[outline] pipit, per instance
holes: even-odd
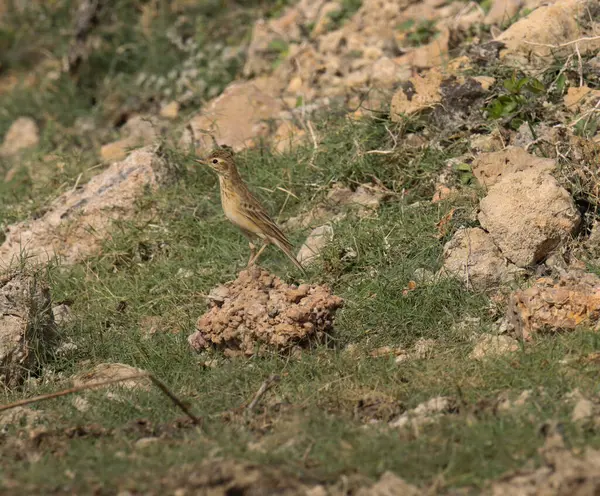
[[[207,158],[203,160],[197,159],[198,163],[208,166],[218,174],[222,207],[227,218],[238,227],[249,241],[250,255],[248,266],[253,265],[264,250],[270,244],[274,244],[291,260],[298,269],[305,273],[304,269],[292,252],[293,247],[285,235],[270,217],[263,206],[250,191],[239,174],[231,151],[225,147],[214,149]],[[262,247],[257,251],[254,242],[257,238],[263,241]]]

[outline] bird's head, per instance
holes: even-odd
[[[233,155],[233,151],[228,147],[215,148],[206,158],[195,160],[200,164],[208,166],[221,176],[228,177],[235,173],[235,167]]]

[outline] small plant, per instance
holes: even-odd
[[[437,35],[438,31],[435,26],[435,21],[431,20],[422,20],[407,34],[406,39],[409,45],[409,46],[416,47],[424,45],[428,43]]]
[[[599,128],[600,123],[597,118],[595,118],[590,115],[586,118],[581,118],[574,127],[574,131],[575,135],[588,139],[596,135]]]
[[[341,9],[333,11],[328,14],[330,21],[328,28],[330,32],[331,31],[338,29],[343,25],[345,21],[351,17],[362,5],[362,0],[341,0]]]
[[[509,127],[516,130],[525,122],[533,122],[535,119],[535,109],[538,97],[546,93],[546,87],[540,80],[530,77],[523,77],[519,78],[514,73],[511,78],[503,81],[503,88],[506,92],[493,99],[486,109],[488,117],[495,120],[500,119],[505,120]]]
[[[270,42],[268,47],[269,51],[273,56],[274,59],[272,65],[273,69],[276,69],[287,56],[288,55],[289,47],[288,43],[283,40],[279,39],[275,39]]]
[[[458,176],[459,180],[462,185],[469,185],[474,181],[474,177],[471,166],[466,163],[462,162],[455,165],[454,169]]]

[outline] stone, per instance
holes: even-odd
[[[72,312],[70,306],[65,304],[61,304],[53,307],[52,310],[54,320],[57,325],[61,325],[69,323],[72,319]]]
[[[138,147],[148,146],[154,142],[160,134],[160,123],[154,118],[146,116],[132,116],[122,128],[122,132],[126,137],[117,141],[102,146],[100,152],[102,160],[108,162],[119,161],[125,159],[130,151]]]
[[[593,274],[574,271],[562,275],[556,280],[549,278],[540,278],[529,288],[513,292],[510,296],[506,313],[507,318],[514,327],[516,334],[524,339],[529,339],[533,334],[546,332],[571,331],[580,326],[596,327],[600,319],[600,278]]]
[[[478,339],[469,357],[470,359],[479,360],[496,357],[517,351],[519,349],[519,345],[516,339],[505,335],[482,334]]]
[[[527,267],[542,261],[558,246],[569,239],[576,232],[581,220],[579,212],[568,192],[560,186],[554,177],[547,173],[532,169],[528,169],[503,176],[490,188],[486,197],[481,200],[478,218],[482,227],[489,232],[490,236],[506,258],[519,267]]]
[[[151,386],[151,381],[146,377],[135,378],[128,380],[126,379],[144,373],[142,369],[119,363],[102,363],[97,365],[89,371],[78,374],[73,378],[73,387],[92,386],[108,381],[117,381],[112,386],[120,387],[131,390],[136,389],[150,390]]]
[[[585,37],[580,28],[579,16],[586,16],[586,6],[594,8],[596,0],[558,0],[553,3],[548,3],[539,7],[527,16],[517,21],[496,37],[496,41],[503,43],[505,47],[500,54],[501,58],[506,62],[517,65],[527,71],[533,71],[538,67],[550,61],[566,57],[573,52],[573,45],[565,45],[574,40]],[[600,49],[600,39],[580,40],[578,47],[581,54],[591,53]]]
[[[291,151],[302,145],[305,141],[306,135],[305,131],[297,126],[290,120],[284,120],[280,125],[274,135],[272,141],[275,146],[275,150],[280,153],[286,153]]]
[[[584,398],[580,398],[575,405],[572,412],[571,416],[571,420],[576,423],[589,420],[593,417],[594,413],[594,403],[588,399]]]
[[[381,475],[380,479],[371,486],[367,488],[361,488],[356,492],[356,496],[419,496],[424,493],[422,490],[415,486],[408,483],[391,472],[386,472]]]
[[[422,76],[417,74],[410,78],[393,96],[391,104],[391,117],[393,122],[401,122],[404,115],[411,115],[431,108],[440,103],[442,98],[440,88],[443,81],[443,75],[438,69],[432,69]]]
[[[176,169],[169,165],[157,149],[145,148],[133,152],[124,161],[115,163],[81,187],[67,191],[54,200],[45,213],[37,219],[24,221],[7,227],[5,240],[0,247],[0,265],[8,265],[26,253],[30,262],[45,262],[58,255],[64,263],[71,264],[99,252],[102,245],[110,235],[110,230],[114,221],[122,220],[131,218],[135,212],[135,201],[148,190],[155,190],[164,185],[172,183],[176,176]]]
[[[299,250],[296,258],[302,265],[307,266],[313,263],[318,259],[319,255],[323,248],[333,240],[333,234],[334,234],[332,226],[326,224],[313,229]]]
[[[27,377],[31,373],[38,369],[47,355],[56,346],[54,322],[49,288],[39,275],[22,271],[4,273],[0,278],[0,385],[10,390],[19,387]]]
[[[277,117],[284,109],[281,101],[263,89],[254,81],[230,84],[220,96],[208,103],[199,114],[192,118],[189,124],[192,134],[191,139],[198,151],[205,151],[213,147],[212,139],[207,133],[212,134],[218,144],[231,146],[236,151],[253,145],[261,138],[266,138],[269,133],[268,121]]]
[[[410,66],[398,64],[388,57],[384,56],[374,62],[370,68],[370,77],[371,85],[376,88],[391,88],[405,81],[409,80],[411,73]]]
[[[506,149],[488,153],[482,153],[476,156],[472,165],[472,170],[473,174],[481,185],[488,188],[497,183],[502,177],[515,172],[533,169],[540,172],[544,171],[549,172],[555,169],[556,165],[555,159],[541,158],[530,154],[522,148],[514,147],[507,147]]]
[[[468,289],[483,291],[494,289],[505,283],[510,282],[519,272],[518,268],[507,261],[493,241],[489,234],[479,228],[462,228],[457,231],[451,240],[446,243],[443,251],[444,263],[440,273],[456,277],[464,283]]]
[[[564,103],[568,110],[574,113],[578,113],[595,107],[600,99],[600,90],[591,89],[586,85],[579,87],[569,87],[567,93],[564,97]]]
[[[493,24],[501,25],[509,23],[513,20],[520,10],[525,9],[533,10],[539,6],[542,2],[542,0],[494,0],[489,11],[484,19],[484,23],[488,25]]]
[[[333,328],[335,311],[343,305],[343,300],[332,294],[327,286],[303,284],[299,286],[288,285],[279,278],[256,266],[240,272],[237,279],[226,284],[227,292],[221,291],[223,302],[210,300],[211,307],[197,322],[197,331],[188,338],[190,345],[197,351],[211,347],[216,347],[231,355],[241,354],[249,356],[271,350],[290,350],[298,346],[306,346],[321,341]]]
[[[160,117],[171,120],[175,120],[179,114],[180,106],[177,101],[172,101],[162,106],[159,113]]]
[[[27,117],[20,117],[13,122],[9,128],[0,147],[0,157],[11,157],[16,155],[22,151],[37,146],[40,139],[38,127],[34,119]]]
[[[390,427],[397,428],[409,428],[418,429],[439,419],[443,414],[452,412],[454,406],[452,401],[449,397],[438,396],[420,404],[416,407],[403,413],[396,419],[389,423]]]

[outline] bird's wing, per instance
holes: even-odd
[[[244,196],[241,200],[241,213],[251,222],[255,223],[265,235],[277,241],[287,248],[291,249],[292,245],[285,235],[270,217],[266,210],[258,200],[254,197],[250,191],[246,190]]]

